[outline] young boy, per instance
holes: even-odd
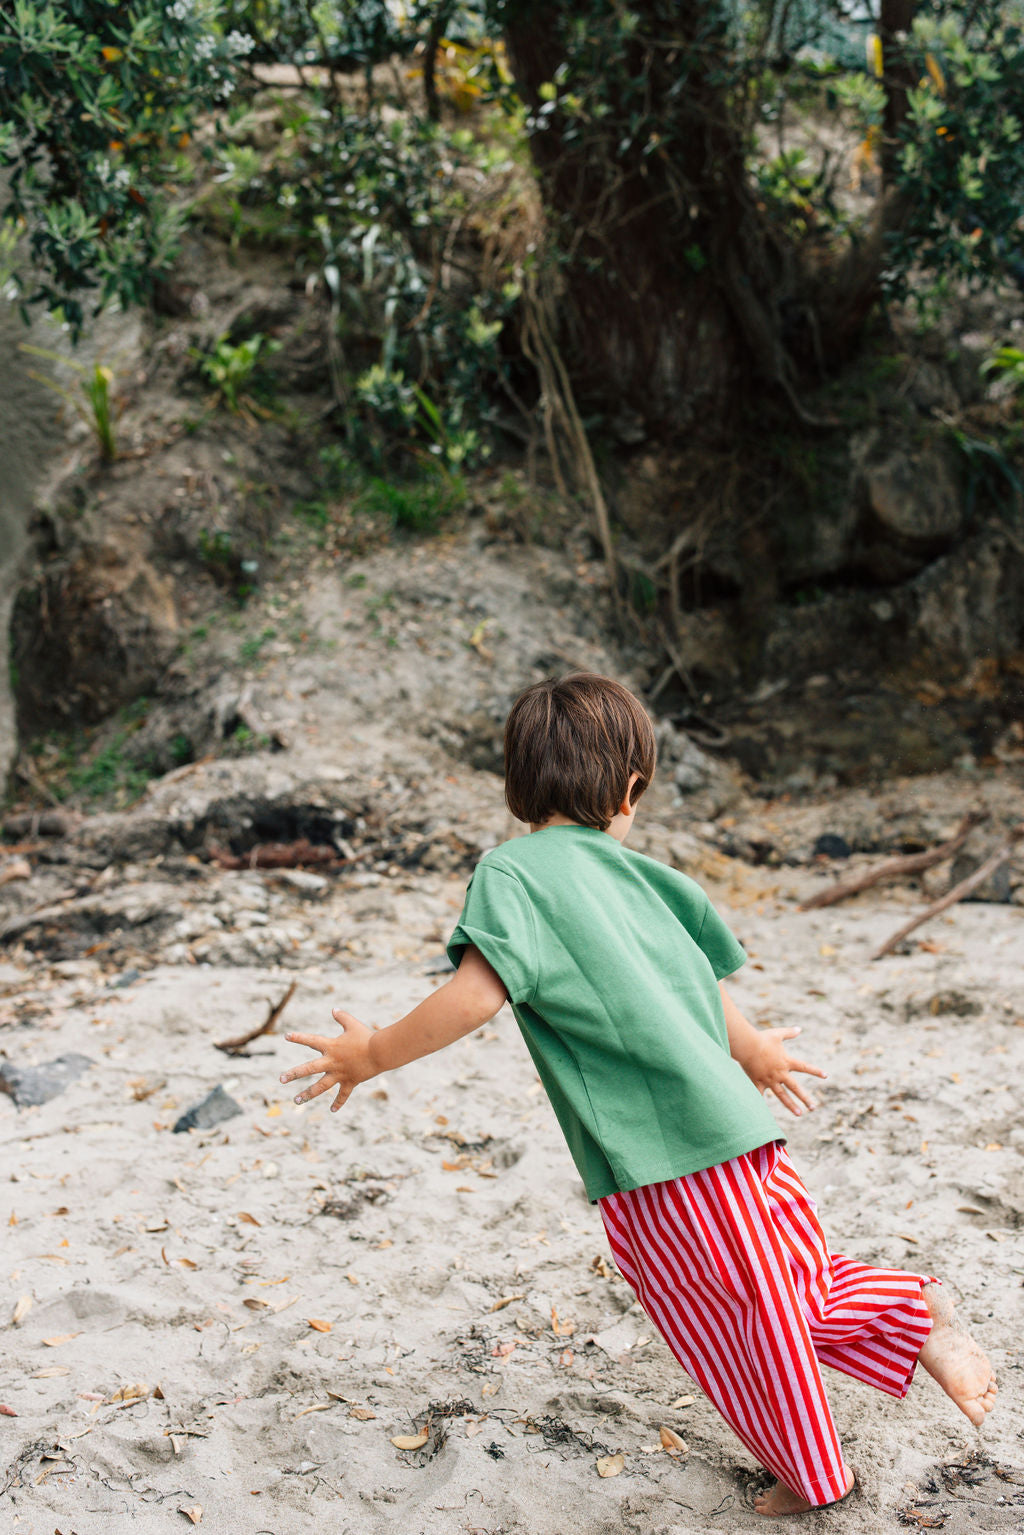
[[[766,1516],[800,1512],[838,1501],[852,1491],[854,1476],[843,1460],[819,1367],[824,1362],[899,1398],[906,1394],[918,1359],[975,1425],[994,1404],[996,1386],[987,1357],[957,1326],[952,1307],[931,1277],[874,1269],[829,1251],[814,1211],[761,1094],[768,1089],[795,1115],[814,1106],[796,1074],[825,1075],[786,1051],[798,1028],[759,1030],[746,1021],[720,984],[746,957],[697,884],[673,869],[623,848],[640,797],[654,776],[656,747],[650,721],[638,701],[618,683],[596,675],[580,674],[531,686],[515,702],[505,730],[506,802],[531,831],[487,853],[471,878],[462,915],[447,948],[458,974],[399,1021],[376,1033],[339,1008],[333,1012],[344,1033],[335,1038],[289,1033],[288,1040],[320,1051],[319,1057],[284,1073],[282,1083],[323,1073],[295,1099],[301,1103],[337,1087],[332,1111],[344,1105],[356,1085],[443,1047],[488,1021],[508,998],[592,1201],[598,1203],[616,1263],[668,1345],[753,1454],[778,1480],[754,1505]]]

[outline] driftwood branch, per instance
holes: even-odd
[[[13,814],[4,821],[1,828],[3,835],[17,838],[26,837],[33,839],[37,837],[63,837],[74,831],[85,818],[77,813],[60,810],[45,810],[26,813]]]
[[[270,1005],[267,1017],[261,1025],[245,1034],[214,1044],[216,1048],[230,1055],[239,1055],[244,1053],[247,1046],[257,1038],[274,1032],[279,1018],[296,990],[297,982],[293,981],[279,1002]]]
[[[235,855],[211,841],[207,849],[209,859],[219,867],[228,870],[294,868],[308,866],[337,866],[342,857],[333,845],[313,844],[305,837],[294,842],[257,844],[247,854]]]
[[[968,895],[1012,856],[1017,843],[1024,839],[1024,823],[1011,830],[1006,841],[969,875],[950,890],[947,894],[905,925],[879,948],[871,959],[878,960],[894,950],[910,933],[935,916],[941,913]]]
[[[800,904],[797,910],[804,911],[830,906],[873,886],[924,871],[952,857],[963,845],[972,830],[987,819],[987,812],[970,812],[965,816],[953,838],[933,849],[920,853],[901,856],[890,860],[865,873],[846,881],[839,882]]]

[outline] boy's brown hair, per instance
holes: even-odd
[[[514,817],[536,825],[559,813],[581,824],[605,830],[622,803],[631,773],[639,774],[630,799],[633,804],[653,781],[657,749],[651,722],[639,701],[623,685],[598,674],[578,673],[559,679],[549,679],[525,689],[517,698],[506,721],[504,738],[506,802]]]

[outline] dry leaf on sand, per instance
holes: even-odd
[[[674,1430],[662,1424],[659,1434],[662,1447],[671,1455],[676,1456],[688,1454],[688,1445]]]
[[[624,1468],[625,1458],[622,1453],[597,1458],[596,1465],[599,1476],[607,1478],[619,1475]]]
[[[15,1306],[11,1318],[12,1324],[16,1325],[27,1315],[33,1304],[33,1297],[27,1294],[20,1297]]]
[[[376,1419],[376,1413],[367,1407],[359,1406],[355,1406],[350,1409],[349,1416],[361,1421],[367,1421]]]
[[[404,1451],[413,1451],[422,1448],[428,1441],[429,1435],[424,1433],[413,1435],[403,1435],[392,1437],[390,1442],[397,1448]]]
[[[145,1399],[150,1393],[151,1388],[145,1383],[132,1383],[124,1386],[106,1399],[107,1404],[136,1402]]]
[[[56,1347],[75,1338],[80,1335],[79,1332],[72,1332],[48,1338],[43,1340],[44,1346],[51,1347]]]
[[[307,1319],[309,1328],[321,1333],[329,1333],[332,1329],[332,1323],[321,1319]]]
[[[179,1506],[178,1511],[183,1514],[190,1520],[193,1525],[198,1525],[203,1517],[203,1510],[202,1505],[196,1504],[185,1506]]]
[[[517,1293],[505,1296],[494,1302],[489,1309],[492,1313],[501,1310],[513,1302],[525,1299],[525,1294],[521,1293]]]

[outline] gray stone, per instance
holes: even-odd
[[[880,462],[865,465],[864,473],[869,503],[878,521],[886,532],[901,542],[926,545],[945,542],[958,534],[962,519],[961,496],[945,456],[941,451],[931,448],[913,456],[901,451]]]
[[[75,1053],[68,1053],[36,1067],[20,1067],[8,1061],[0,1061],[0,1090],[7,1092],[18,1107],[40,1105],[60,1095],[94,1063],[89,1057]]]
[[[962,899],[967,901],[1002,904],[1010,903],[1012,899],[1010,864],[1009,859],[990,874],[978,887]],[[976,853],[965,850],[954,859],[950,875],[950,888],[971,875],[995,848],[994,844],[981,857]]]
[[[132,984],[141,978],[141,972],[137,969],[133,968],[129,968],[117,977],[108,982],[108,989],[122,989]]]
[[[222,1086],[218,1085],[202,1100],[193,1106],[180,1116],[173,1126],[173,1133],[179,1133],[194,1129],[209,1129],[243,1112],[241,1106],[225,1092]]]

